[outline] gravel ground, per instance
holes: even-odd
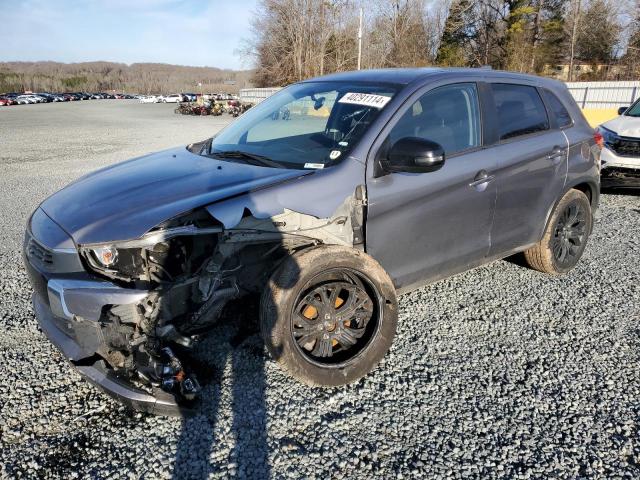
[[[19,253],[26,217],[41,200],[70,181],[95,168],[144,153],[205,138],[228,121],[228,117],[184,117],[174,115],[172,105],[141,105],[122,100],[0,108],[0,379],[0,455],[3,477],[100,478],[287,478],[447,478],[451,477],[540,478],[640,478],[640,372],[638,368],[640,303],[640,194],[604,194],[600,217],[582,263],[569,275],[553,279],[504,260],[401,296],[399,330],[394,346],[374,373],[354,385],[332,390],[311,389],[289,380],[265,354],[254,329],[239,331],[232,322],[223,322],[204,345],[212,360],[203,410],[187,420],[131,413],[80,379],[39,331],[29,302],[30,290]]]

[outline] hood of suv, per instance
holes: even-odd
[[[194,154],[182,147],[137,158],[102,169],[82,177],[45,200],[40,206],[50,217],[69,233],[77,244],[98,243],[138,238],[155,226],[180,214],[241,193],[312,173],[308,171],[263,167],[218,160]]]
[[[605,123],[602,126],[616,133],[621,136],[640,138],[640,117],[624,116],[619,116]]]

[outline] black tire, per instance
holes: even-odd
[[[354,382],[370,372],[388,351],[395,335],[397,322],[397,302],[395,288],[387,273],[373,258],[361,251],[341,246],[321,246],[302,251],[286,258],[271,277],[262,295],[260,309],[260,323],[262,336],[272,357],[278,362],[295,378],[309,385],[336,386]]]
[[[537,244],[524,252],[525,260],[531,268],[548,274],[557,275],[566,273],[573,269],[580,259],[585,249],[588,238],[592,230],[593,219],[589,200],[585,194],[578,190],[572,189],[567,192],[556,206],[552,214],[542,240]]]

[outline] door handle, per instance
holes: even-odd
[[[489,173],[485,170],[480,170],[482,171],[478,172],[474,179],[470,184],[469,182],[469,186],[474,187],[476,187],[486,183],[488,183],[494,179],[494,175],[489,175]]]
[[[548,159],[555,163],[557,163],[563,159],[566,153],[566,152],[563,148],[556,146],[553,149],[547,156]]]

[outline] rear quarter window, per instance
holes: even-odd
[[[491,84],[493,95],[498,116],[498,128],[500,140],[506,140],[520,136],[547,130],[550,128],[547,113],[543,102],[535,87],[513,84]]]
[[[557,96],[547,89],[543,89],[542,92],[546,103],[548,107],[555,117],[558,125],[557,124],[558,128],[562,128],[570,126],[573,122],[571,117],[568,111],[561,101]]]

